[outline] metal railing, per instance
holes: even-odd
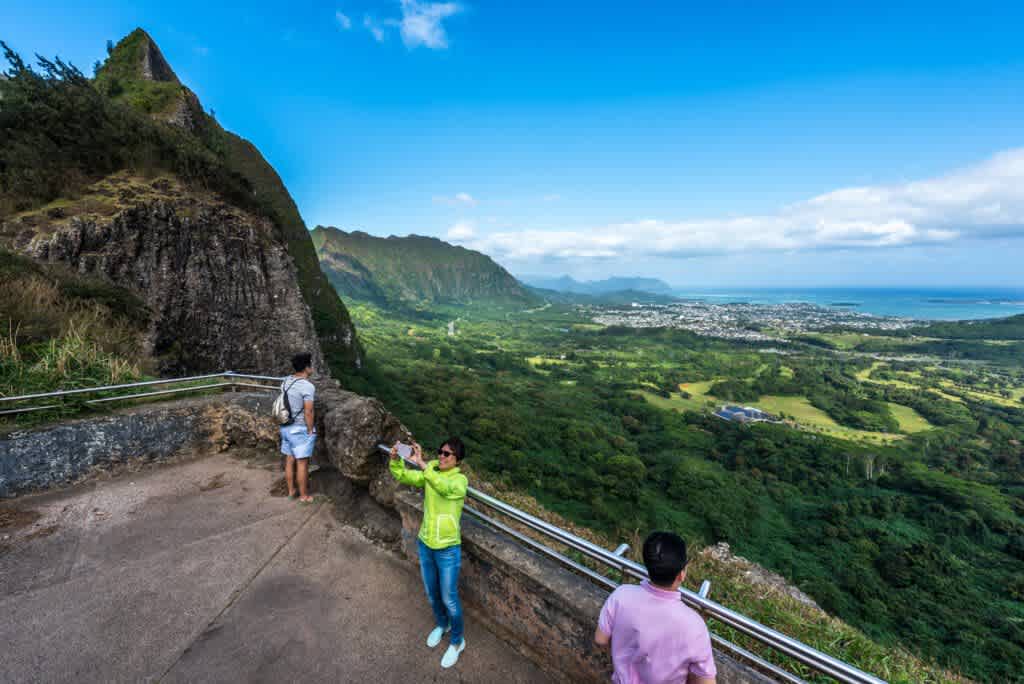
[[[706,579],[697,593],[684,588],[679,589],[683,602],[707,617],[712,618],[818,672],[845,684],[886,684],[883,680],[707,598],[711,584]],[[526,527],[610,569],[637,580],[648,579],[646,568],[622,555],[630,548],[624,543],[612,552],[470,486],[467,491],[467,498],[480,503]],[[522,533],[467,504],[463,509],[478,520],[513,537],[535,551],[555,560],[606,588],[615,589],[619,583]],[[757,668],[784,682],[803,682],[798,676],[713,633],[711,638],[716,647],[752,664]],[[379,445],[380,451],[389,452],[387,445]]]
[[[232,371],[226,371],[219,373],[186,377],[137,382],[86,388],[81,388],[0,398],[0,406],[16,403],[44,399],[63,399],[64,397],[115,392],[128,389],[157,387],[217,379],[221,381],[206,384],[117,395],[81,401],[83,405],[98,405],[125,400],[226,388],[248,388],[266,390],[277,390],[278,388],[243,381],[251,380],[280,382],[283,378],[277,377],[236,373]],[[62,408],[67,405],[62,402],[0,410],[0,416],[20,414]]]
[[[680,587],[682,601],[706,617],[712,618],[760,643],[844,684],[886,684],[883,680],[818,650],[709,599],[710,582],[705,580],[697,593]],[[279,387],[249,381],[279,383],[283,378],[225,371],[220,373],[33,394],[0,398],[0,406],[26,401],[60,399],[67,396],[106,393],[139,388],[152,388],[208,380],[219,380],[200,385],[140,392],[86,400],[83,404],[96,405],[125,400],[226,388],[244,388],[276,392]],[[630,546],[623,544],[613,551],[606,549],[474,488],[469,487],[467,497],[609,569],[619,572],[622,578],[647,579],[647,573],[643,566],[624,557]],[[556,561],[607,589],[614,589],[619,583],[467,504],[464,510],[474,518],[512,537],[529,548]],[[783,682],[800,683],[803,679],[712,632],[711,639],[716,647],[741,659]],[[0,410],[0,416],[60,408],[64,403]],[[388,453],[389,446],[379,444],[379,449]]]

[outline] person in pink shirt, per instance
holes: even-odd
[[[638,585],[622,585],[614,590],[603,605],[594,639],[600,647],[610,647],[614,670],[612,681],[619,684],[716,684],[716,670],[708,631],[702,617],[682,602],[678,589],[685,578],[687,561],[685,540],[670,532],[654,532],[644,541],[643,558],[650,579]]]

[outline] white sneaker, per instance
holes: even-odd
[[[427,638],[427,646],[434,649],[440,642],[444,633],[448,632],[451,628],[442,628],[438,626],[433,629],[429,634]]]
[[[459,656],[466,646],[466,642],[463,637],[463,641],[458,645],[449,645],[442,659],[441,664],[441,668],[449,668],[453,666],[457,663]]]

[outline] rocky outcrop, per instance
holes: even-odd
[[[742,573],[744,581],[748,584],[762,588],[769,595],[784,595],[818,611],[823,611],[813,599],[798,588],[788,583],[785,578],[745,558],[732,553],[730,546],[727,542],[720,542],[702,550],[700,554],[721,563],[727,564]]]
[[[139,66],[141,77],[150,81],[179,83],[179,80],[157,45],[145,31],[137,29],[141,36],[139,53],[141,62]]]
[[[196,132],[204,123],[202,107],[196,95],[190,90],[184,88],[176,103],[163,117],[165,122],[182,128],[191,132]]]
[[[55,219],[49,226],[35,226],[30,241],[17,247],[33,258],[52,263],[62,263],[83,274],[99,275],[138,294],[153,311],[147,334],[148,353],[155,357],[162,374],[182,375],[224,370],[282,375],[289,371],[289,357],[300,351],[311,351],[317,368],[324,364],[313,322],[298,283],[295,266],[269,220],[250,214],[209,195],[186,192],[172,180],[163,178],[142,187],[136,182],[121,186],[119,206],[110,217],[92,214]]]
[[[377,446],[381,444],[392,444],[397,441],[411,442],[411,435],[398,419],[387,411],[379,400],[342,390],[337,381],[321,377],[317,382],[318,391],[316,407],[321,437],[319,448],[321,457],[330,462],[346,478],[360,486],[367,488],[374,499],[386,506],[392,506],[396,484],[386,468],[386,458]]]

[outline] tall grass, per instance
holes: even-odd
[[[98,286],[73,273],[44,268],[6,254],[0,273],[6,282],[0,297],[0,397],[128,382],[140,379],[148,369],[143,354],[140,320],[113,310],[112,306],[89,295]],[[67,415],[78,410],[73,401],[54,412],[24,414],[6,420],[7,426],[31,424],[55,415]]]
[[[142,374],[137,364],[104,351],[99,344],[86,337],[72,324],[61,337],[52,339],[37,351],[34,362],[27,367],[28,372],[45,385],[60,386],[66,388],[70,385],[77,385],[84,380],[92,384],[115,384],[136,379]]]
[[[109,305],[90,296],[88,291],[81,297],[67,294],[71,289],[83,289],[76,274],[62,274],[58,277],[48,277],[44,274],[32,272],[16,275],[9,281],[0,297],[0,323],[7,332],[7,345],[30,346],[40,342],[70,336],[76,336],[92,342],[101,349],[122,357],[137,357],[139,345],[137,322],[129,320],[113,311]]]

